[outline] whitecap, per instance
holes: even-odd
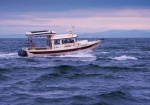
[[[10,58],[14,58],[18,57],[18,54],[16,53],[0,53],[0,58],[4,58],[9,59]]]
[[[116,60],[137,60],[138,58],[130,56],[122,55],[123,56],[115,57],[110,57],[111,59]]]
[[[129,51],[119,51],[114,53],[117,53],[115,54],[122,53],[129,53]]]
[[[100,53],[107,54],[111,52],[109,52],[102,52]]]

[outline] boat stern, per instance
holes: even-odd
[[[22,49],[21,48],[18,52],[18,55],[22,57],[27,57],[28,55],[26,50]]]

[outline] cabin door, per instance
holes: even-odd
[[[51,48],[52,48],[52,42],[48,37],[47,39],[47,46]]]

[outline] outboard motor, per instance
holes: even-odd
[[[26,51],[21,49],[21,50],[18,51],[18,55],[22,57],[26,57],[27,56],[27,52]]]

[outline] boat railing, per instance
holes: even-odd
[[[98,35],[90,35],[88,39],[90,41],[98,40],[98,38],[99,40]]]
[[[28,50],[43,50],[52,49],[49,47],[37,47],[33,48],[28,48]]]

